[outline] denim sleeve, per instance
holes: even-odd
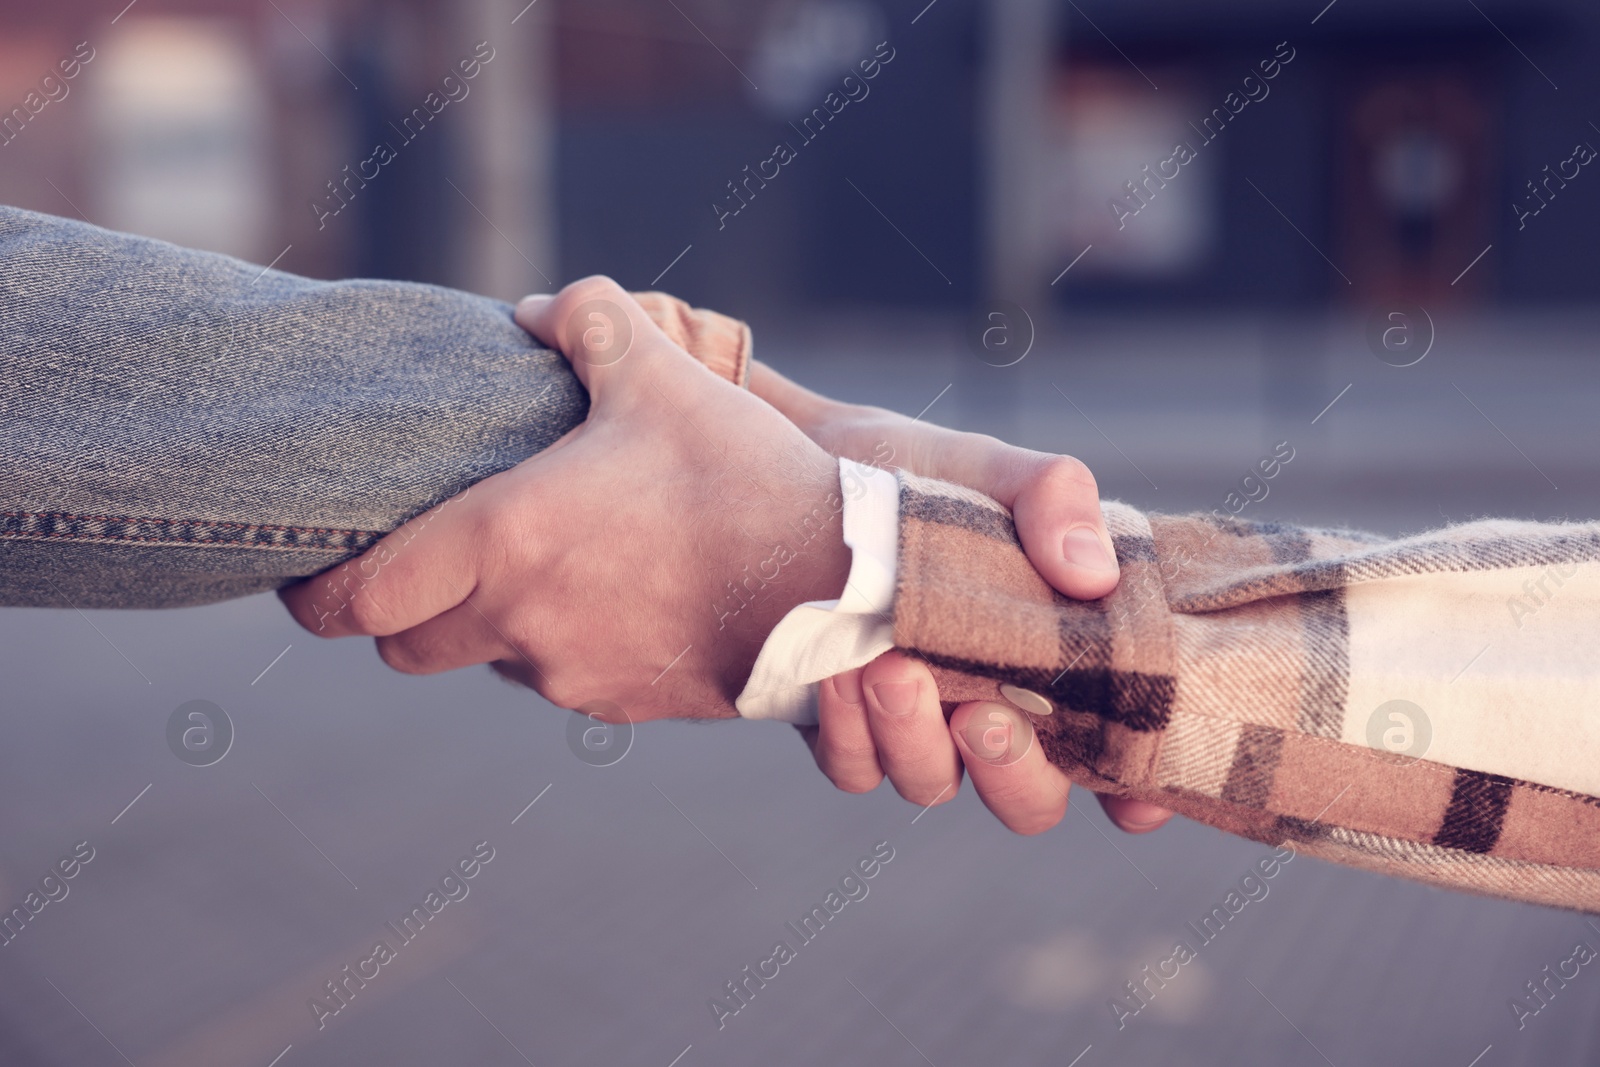
[[[348,559],[415,514],[546,447],[586,416],[587,396],[559,354],[537,347],[500,302],[433,286],[381,281],[321,282],[58,218],[0,208],[0,605],[147,608],[200,604],[273,589]]]

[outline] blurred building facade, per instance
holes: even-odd
[[[223,252],[317,276],[370,275],[453,284],[509,296],[547,287],[555,269],[548,158],[553,130],[548,28],[530,19],[511,25],[519,7],[508,0],[138,0],[109,5],[70,0],[52,6],[9,0],[0,10],[0,201]],[[77,53],[80,69],[68,80],[58,64]]]
[[[1574,0],[1295,3],[1047,0],[364,0],[138,0],[134,3],[0,1],[0,201],[238,254],[318,276],[381,275],[461,285],[507,297],[596,271],[745,313],[837,306],[948,310],[998,296],[1070,306],[1232,308],[1355,305],[1380,297],[1435,302],[1589,300],[1600,294],[1592,237],[1600,223],[1600,179],[1586,174],[1600,136],[1600,73],[1593,62],[1600,8]]]

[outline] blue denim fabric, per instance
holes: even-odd
[[[321,282],[64,219],[0,208],[0,605],[152,608],[191,605],[272,589],[345,560],[417,513],[546,447],[585,416],[588,398],[560,355],[536,346],[503,303],[434,286],[378,281]]]

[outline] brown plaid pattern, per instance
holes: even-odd
[[[1600,526],[1479,523],[1400,540],[1202,516],[1148,516],[1118,503],[1104,507],[1124,575],[1116,592],[1093,604],[1072,601],[1052,591],[1026,561],[1008,514],[996,503],[971,491],[901,474],[901,541],[895,614],[896,644],[931,664],[945,701],[1002,700],[1004,682],[1047,696],[1057,710],[1031,718],[1046,755],[1083,786],[1148,800],[1230,832],[1334,861],[1454,888],[1590,911],[1600,911],[1600,798],[1570,789],[1393,753],[1341,739],[1353,677],[1348,589],[1358,583],[1500,569],[1600,561]],[[1541,744],[1571,747],[1582,740],[1552,737]],[[1460,604],[1460,610],[1505,611],[1495,605]],[[1530,660],[1530,674],[1562,668]],[[1570,757],[1594,763],[1600,753],[1592,750]]]

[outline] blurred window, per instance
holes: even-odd
[[[1091,243],[1096,249],[1077,269],[1080,277],[1098,273],[1133,280],[1162,280],[1196,271],[1207,259],[1217,230],[1215,184],[1221,146],[1208,144],[1188,123],[1188,116],[1206,114],[1206,106],[1181,90],[1172,75],[1162,76],[1159,97],[1138,74],[1084,63],[1059,80],[1055,101],[1048,194],[1055,256],[1066,263]],[[1180,142],[1190,147],[1195,157],[1186,163],[1169,162]]]

